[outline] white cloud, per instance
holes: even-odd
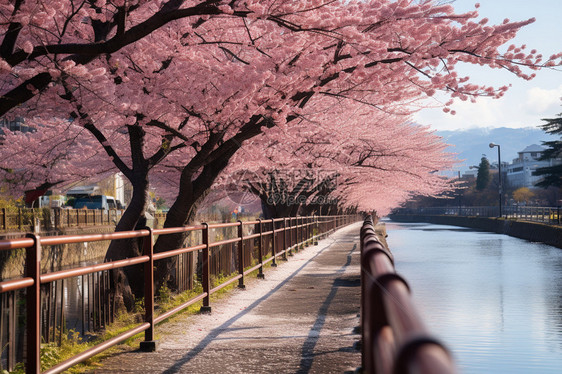
[[[476,103],[457,101],[450,108],[456,112],[455,116],[445,113],[440,109],[423,109],[414,116],[415,121],[424,125],[430,125],[434,128],[439,130],[480,127],[506,127],[515,128],[539,126],[542,118],[551,118],[562,111],[562,85],[559,85],[560,79],[560,71],[541,71],[539,76],[531,81],[513,80],[513,85],[501,99],[479,98]],[[442,103],[447,100],[439,96]]]
[[[440,130],[482,127],[510,127],[514,128],[531,126],[535,125],[536,119],[536,115],[530,116],[524,113],[522,106],[513,98],[505,97],[498,100],[487,98],[479,98],[476,103],[458,101],[450,107],[455,111],[457,115],[446,114],[440,109],[423,109],[414,116],[415,121],[421,124],[426,125],[430,124],[435,129]]]
[[[556,88],[550,89],[546,89],[539,87],[533,87],[527,91],[527,97],[525,105],[529,110],[535,113],[540,114],[547,112],[551,112],[553,113],[559,108],[561,104],[562,90],[562,84]]]

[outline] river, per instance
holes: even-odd
[[[408,280],[417,306],[428,327],[452,352],[461,373],[562,373],[562,249],[538,243],[533,243],[504,235],[477,231],[458,227],[422,223],[408,224],[386,221],[389,247],[394,254],[397,272]]]

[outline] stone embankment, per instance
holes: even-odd
[[[388,217],[397,222],[424,222],[447,225],[466,227],[490,232],[494,232],[511,236],[534,242],[539,242],[560,248],[562,248],[562,226],[555,226],[532,222],[518,221],[500,218],[470,217],[423,215],[393,215]]]

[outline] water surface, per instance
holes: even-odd
[[[562,249],[494,233],[481,232],[458,227],[429,224],[401,224],[387,221],[388,243],[395,257],[397,272],[404,276],[410,284],[416,304],[431,331],[451,349],[462,373],[562,373]]]

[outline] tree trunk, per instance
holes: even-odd
[[[236,151],[237,146],[224,154],[222,158],[217,159],[203,167],[202,171],[194,181],[192,177],[195,172],[194,168],[187,166],[182,172],[180,180],[180,187],[177,198],[167,214],[164,227],[181,227],[193,222],[199,204],[208,193],[212,185],[218,176],[227,165],[229,160]],[[161,260],[156,264],[155,279],[155,287],[157,291],[162,285],[167,284],[170,289],[177,289],[172,269],[175,269],[177,258],[173,257]],[[187,236],[184,232],[180,234],[160,235],[155,243],[154,250],[156,253],[166,251],[183,247]]]
[[[135,298],[139,298],[143,296],[144,289],[143,284],[143,277],[144,275],[142,265],[135,265],[113,270],[111,275],[112,283],[112,287],[115,293],[115,298],[129,311],[133,310],[135,303]],[[128,231],[135,230],[139,221],[144,215],[148,200],[148,181],[146,177],[140,176],[134,180],[130,180],[133,186],[133,196],[127,208],[123,214],[115,229],[115,232]],[[125,239],[113,240],[110,244],[105,257],[105,262],[114,261],[127,258],[136,257],[142,254],[142,239]]]
[[[273,203],[269,200],[267,196],[263,195],[260,196],[262,208],[264,219],[279,218],[294,216],[294,212],[299,209],[297,205],[292,205],[285,203]]]
[[[166,215],[166,219],[163,228],[180,227],[192,224],[195,220],[195,216],[199,201],[205,196],[203,195],[198,197],[194,195],[191,181],[181,184],[179,193],[177,198]],[[177,261],[177,257],[175,256],[158,261],[155,266],[155,287],[157,291],[164,285],[173,290],[177,289],[174,269],[176,268]],[[179,233],[177,234],[160,235],[155,243],[154,250],[155,253],[162,252],[183,247],[189,234],[187,233]]]

